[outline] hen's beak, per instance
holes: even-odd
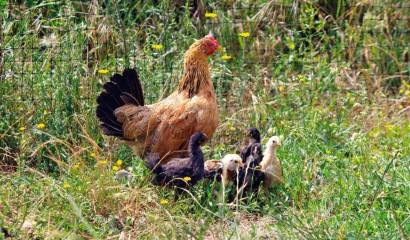
[[[222,51],[223,50],[222,46],[218,45],[217,49],[215,50]]]

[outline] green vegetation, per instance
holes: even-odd
[[[145,238],[196,238],[200,239],[305,238],[404,239],[410,237],[410,148],[410,77],[408,20],[410,4],[399,0],[335,1],[261,1],[189,1],[177,4],[172,1],[95,1],[0,1],[1,15],[0,146],[0,237],[65,239],[134,237]],[[193,41],[204,36],[211,31],[226,50],[209,58],[221,113],[219,128],[204,149],[207,159],[219,158],[225,154],[235,152],[244,141],[244,131],[251,126],[259,127],[265,141],[273,134],[284,136],[283,147],[277,150],[284,167],[285,185],[272,192],[268,200],[261,193],[259,199],[233,206],[217,205],[211,194],[212,187],[203,182],[175,203],[172,192],[149,184],[150,174],[141,161],[119,140],[102,136],[95,114],[95,99],[110,75],[127,67],[135,67],[141,76],[148,102],[154,102],[173,91],[179,79],[184,51]],[[117,181],[114,177],[116,169],[130,169],[135,176],[128,182]],[[205,17],[205,13],[216,13],[215,18]]]

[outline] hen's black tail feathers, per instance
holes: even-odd
[[[125,69],[122,75],[118,74],[114,74],[110,79],[111,80],[103,85],[103,90],[97,99],[98,106],[97,107],[96,114],[100,122],[100,125],[104,133],[104,134],[119,137],[123,137],[124,133],[122,129],[122,124],[118,122],[114,113],[115,109],[127,104],[131,104],[139,106],[144,106],[144,96],[142,86],[137,73],[134,69]]]

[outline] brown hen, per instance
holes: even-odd
[[[104,89],[97,100],[98,105],[96,113],[103,131],[107,135],[117,136],[130,145],[136,154],[143,158],[151,153],[158,154],[162,160],[161,164],[166,162],[178,152],[187,154],[187,150],[190,136],[199,131],[210,137],[217,128],[219,115],[215,96],[213,83],[211,79],[207,59],[211,55],[217,50],[222,49],[212,35],[207,35],[190,46],[184,57],[184,70],[182,78],[177,89],[166,98],[152,105],[144,105],[144,95],[139,78],[135,70],[124,70],[123,75],[115,74],[103,87]]]

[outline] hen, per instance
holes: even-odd
[[[172,158],[168,163],[160,165],[159,163],[161,159],[158,156],[158,154],[152,153],[147,156],[147,163],[148,167],[155,175],[154,183],[158,185],[164,185],[168,184],[171,186],[175,186],[181,188],[187,188],[195,184],[203,178],[204,174],[204,156],[202,151],[200,147],[201,144],[208,140],[207,136],[200,132],[198,132],[191,136],[188,149],[189,157],[185,158]]]
[[[175,152],[187,150],[190,136],[199,131],[210,137],[217,128],[219,115],[214,89],[209,70],[207,58],[217,50],[222,49],[212,35],[207,35],[190,46],[184,57],[184,69],[182,78],[177,89],[166,98],[152,105],[144,105],[144,96],[140,80],[135,70],[124,70],[122,75],[116,74],[103,86],[103,90],[97,100],[98,104],[96,114],[100,122],[101,128],[104,134],[118,137],[130,145],[136,154],[143,158],[152,153],[158,154],[162,164],[167,162]]]

